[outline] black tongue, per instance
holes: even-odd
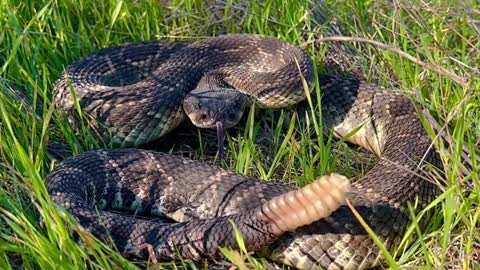
[[[217,133],[218,145],[219,157],[219,161],[223,160],[224,156],[224,145],[225,137],[224,126],[222,121],[217,121],[216,124]]]

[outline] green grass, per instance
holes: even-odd
[[[256,33],[274,36],[295,44],[311,41],[321,35],[343,34],[384,43],[428,64],[425,68],[398,53],[361,42],[341,43],[358,51],[355,61],[357,69],[369,80],[388,87],[395,86],[417,103],[419,110],[427,110],[439,124],[443,131],[441,140],[436,129],[425,119],[425,124],[441,154],[447,175],[438,177],[440,186],[444,192],[432,205],[441,208],[424,231],[412,225],[395,256],[395,261],[389,263],[390,267],[433,269],[449,266],[455,269],[480,269],[480,180],[479,176],[480,116],[480,37],[479,4],[475,1],[392,1],[363,1],[359,0],[325,1],[327,6],[311,1],[277,0],[255,1],[249,0],[201,1],[190,0],[158,1],[149,0],[129,1],[112,0],[102,1],[36,1],[4,0],[0,3],[0,76],[17,85],[41,107],[41,119],[6,94],[8,86],[0,80],[0,268],[53,269],[104,269],[133,268],[137,267],[87,234],[64,213],[53,207],[42,180],[58,163],[46,153],[47,141],[64,141],[74,154],[106,146],[85,128],[76,134],[61,113],[54,110],[50,102],[52,86],[65,66],[97,49],[132,41],[184,39],[230,33]],[[268,180],[278,179],[303,185],[318,176],[333,171],[338,171],[350,176],[363,174],[371,163],[371,158],[348,148],[344,143],[333,142],[322,130],[317,107],[312,110],[288,109],[278,112],[260,112],[252,109],[241,127],[230,131],[228,143],[229,157],[225,166],[244,174]],[[184,128],[186,145],[165,139],[157,148],[211,162],[215,145],[213,133],[205,131],[188,131]],[[326,48],[335,44],[330,42],[307,50],[316,61],[318,72],[325,72],[323,61]],[[79,234],[84,246],[80,246],[71,237],[73,230]],[[320,12],[331,17],[326,24],[321,25]],[[234,262],[246,254],[243,250],[240,255],[227,254]],[[463,85],[456,82],[455,78],[465,81]],[[258,263],[250,257],[249,262]]]

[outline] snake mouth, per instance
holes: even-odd
[[[223,121],[216,121],[217,138],[218,142],[218,148],[219,160],[223,160],[224,156],[224,149],[225,133],[225,129]]]

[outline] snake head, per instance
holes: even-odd
[[[185,112],[195,126],[202,128],[214,128],[217,130],[217,134],[219,150],[219,157],[222,161],[224,154],[224,149],[223,151],[225,137],[224,133],[224,129],[236,125],[240,120],[242,116],[248,100],[247,97],[234,89],[228,88],[198,88],[194,90],[184,99],[183,106]]]
[[[221,88],[217,89],[197,89],[193,91],[184,99],[183,104],[184,111],[194,125],[200,128],[210,128],[214,129],[218,127],[218,123],[220,122],[224,128],[229,128],[237,124],[240,120],[242,116],[248,100],[247,97],[234,89],[226,88]]]

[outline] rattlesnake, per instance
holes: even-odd
[[[333,214],[310,225],[296,228],[313,220],[299,218],[298,213],[305,211],[302,198],[312,187],[306,187],[294,195],[285,195],[291,189],[281,184],[267,183],[183,158],[137,149],[116,149],[89,152],[65,161],[47,177],[46,184],[54,202],[70,211],[82,225],[102,239],[112,238],[119,249],[126,253],[145,254],[140,251],[143,244],[150,244],[160,259],[172,259],[178,254],[196,260],[217,256],[219,245],[234,246],[229,219],[234,221],[245,235],[248,247],[253,250],[266,247],[266,255],[276,261],[299,268],[362,269],[379,265],[381,256],[379,250],[347,206],[342,205]],[[313,64],[307,54],[292,45],[273,38],[254,35],[227,35],[196,42],[150,42],[124,45],[100,51],[70,66],[56,84],[56,103],[67,111],[74,110],[74,91],[82,109],[112,134],[115,147],[137,146],[156,139],[170,131],[184,119],[186,110],[193,123],[212,128],[219,121],[231,126],[238,121],[247,102],[253,102],[267,108],[279,108],[302,101],[314,82]],[[377,86],[351,79],[319,75],[319,83],[322,94],[321,103],[324,128],[333,130],[335,136],[361,146],[381,156],[378,163],[363,177],[353,184],[346,197],[388,248],[393,247],[404,233],[410,219],[405,203],[418,201],[418,210],[427,205],[437,194],[436,186],[427,179],[424,170],[427,163],[440,168],[441,163],[411,101],[397,92],[384,90]],[[349,190],[347,185],[336,187],[316,198],[318,204],[336,198],[327,213],[343,202],[342,193]],[[147,221],[109,212],[112,208],[162,216],[161,221]],[[346,183],[341,176],[330,176],[331,182]],[[226,96],[233,98],[227,103],[215,99]],[[276,200],[285,200],[282,204],[271,203]],[[322,213],[311,217],[315,219],[323,217]],[[98,213],[94,207],[104,209]]]

